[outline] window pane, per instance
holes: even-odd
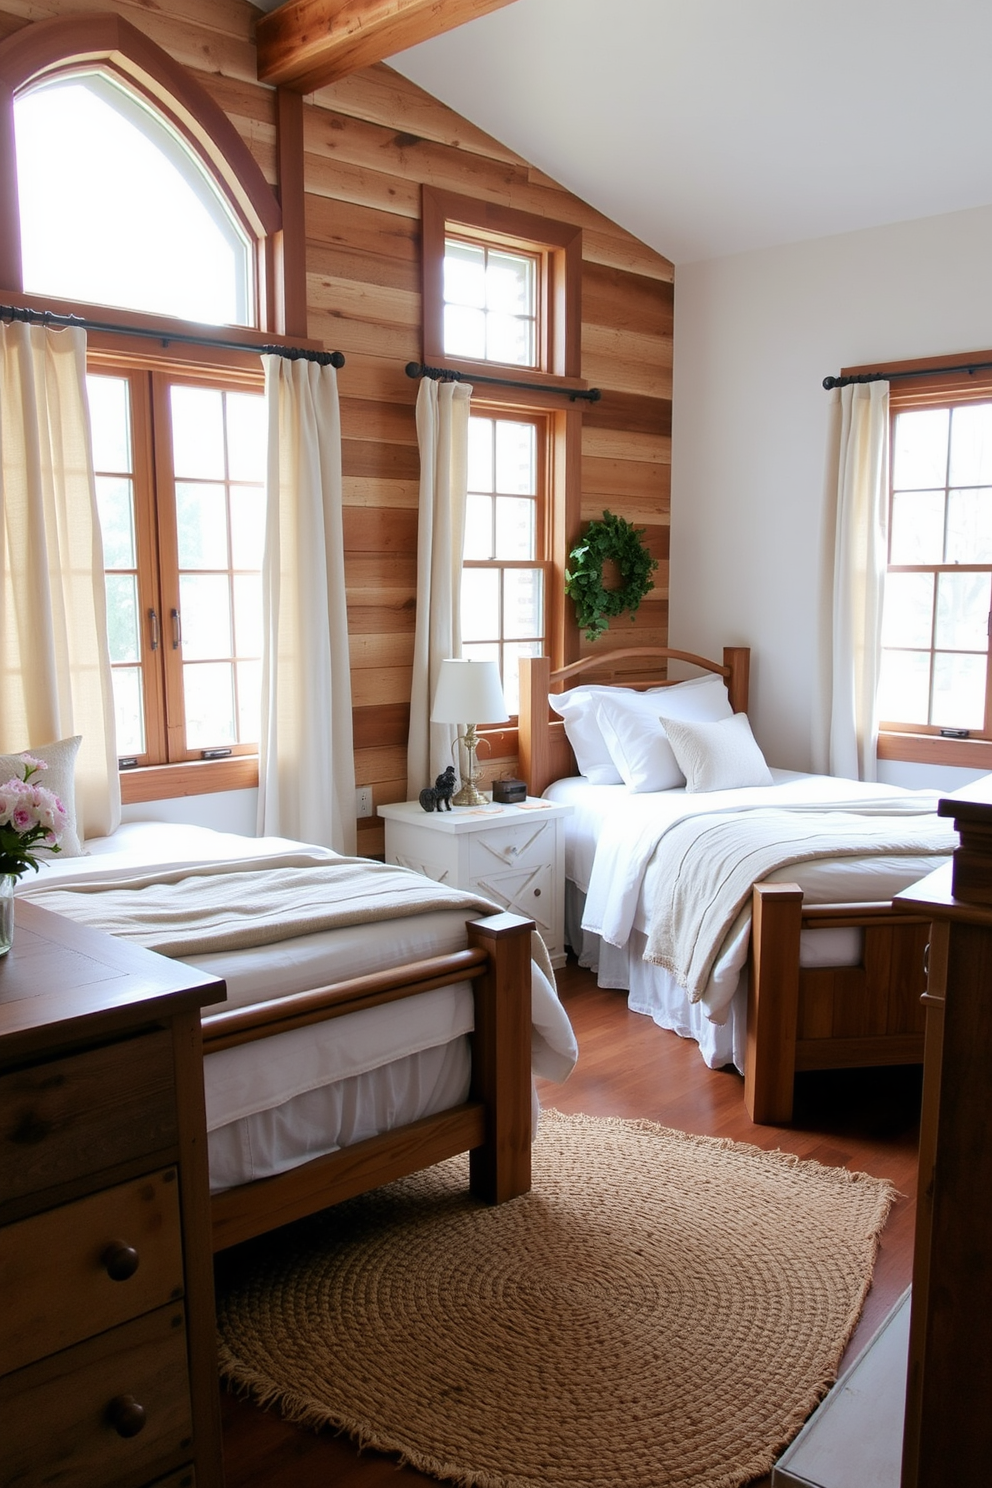
[[[923,725],[929,722],[930,653],[917,651],[882,651],[878,704],[880,718],[887,721]]]
[[[116,726],[116,745],[119,756],[138,755],[145,753],[142,675],[139,667],[113,668],[112,676]]]
[[[494,420],[472,416],[469,420],[468,435],[468,490],[478,492],[490,492],[494,489],[493,454]]]
[[[966,563],[992,563],[992,489],[963,491],[953,490],[948,493],[948,511],[946,561]]]
[[[530,258],[503,253],[497,250],[489,250],[488,269],[486,280],[486,302],[489,309],[509,315],[535,316],[535,261]]]
[[[223,480],[226,474],[223,405],[223,395],[219,389],[173,385],[170,390],[174,471],[177,478],[189,477],[207,480]]]
[[[264,397],[260,395],[228,391],[225,396],[228,440],[228,475],[231,480],[264,483],[266,474],[268,429]]]
[[[220,663],[211,662],[183,666],[183,684],[186,710],[187,748],[198,749],[229,745],[237,742],[234,726],[233,667],[230,662]]]
[[[536,555],[536,503],[533,499],[504,497],[496,497],[496,556],[501,559],[533,559]]]
[[[180,590],[183,657],[188,660],[232,656],[230,580],[227,575],[212,575],[180,575]],[[191,716],[189,702],[187,698],[187,721]]]
[[[910,574],[890,573],[886,580],[884,601],[882,642],[884,646],[929,647],[932,641],[934,576],[930,574]]]
[[[986,657],[953,653],[937,652],[934,658],[934,694],[932,723],[940,727],[979,729],[983,727],[985,698]]]
[[[443,297],[445,301],[481,309],[486,305],[485,249],[481,247],[448,239],[445,244]]]
[[[236,673],[238,704],[238,720],[239,742],[253,742],[260,738],[261,728],[260,711],[261,663],[257,661],[241,661],[236,664]]]
[[[494,556],[493,547],[493,509],[494,499],[490,496],[469,495],[467,499],[465,541],[463,555],[466,560],[489,560]]]
[[[236,575],[233,581],[235,638],[233,654],[239,657],[259,657],[262,650],[262,583],[260,575],[246,575]]]
[[[992,485],[992,402],[959,406],[952,411],[949,483],[962,486]]]
[[[492,313],[486,317],[486,347],[484,355],[486,359],[514,365],[535,366],[534,337],[534,321]]]
[[[97,375],[88,375],[86,381],[93,449],[94,469],[109,473],[131,473],[132,467],[130,428],[129,387],[126,379]]]
[[[25,290],[215,323],[253,324],[253,250],[243,229],[207,169],[162,114],[116,79],[96,70],[35,85],[15,99],[16,154]]]
[[[499,571],[476,568],[463,569],[461,589],[461,625],[463,641],[468,642],[497,639],[499,635]]]
[[[944,572],[937,575],[937,598],[935,640],[936,647],[987,651],[990,590],[990,576],[986,574]]]
[[[538,569],[505,569],[504,574],[503,613],[503,635],[509,639],[518,639],[543,636],[543,571]]]
[[[133,497],[131,481],[125,478],[96,476],[96,496],[102,536],[105,569],[134,568],[136,564],[133,516]]]
[[[235,569],[261,570],[265,537],[265,495],[262,487],[232,486],[230,494],[232,564]]]
[[[928,409],[903,412],[896,416],[892,455],[892,483],[894,489],[914,489],[944,487],[947,477],[947,447],[949,420],[949,409]]]
[[[536,431],[534,425],[510,420],[498,420],[495,429],[496,457],[496,478],[495,489],[501,493],[511,495],[534,495],[536,491],[536,470],[535,465]]]
[[[916,491],[893,494],[890,539],[890,564],[940,564],[944,559],[944,490]]]
[[[447,354],[467,358],[484,359],[486,355],[486,312],[447,304],[444,310],[444,349]]]
[[[139,660],[138,625],[138,598],[136,577],[131,574],[106,574],[106,580],[108,634],[111,663],[131,662]]]
[[[228,550],[226,488],[220,484],[196,484],[176,483],[176,513],[179,565],[181,569],[228,569]]]

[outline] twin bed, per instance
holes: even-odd
[[[520,765],[531,791],[572,805],[566,828],[566,940],[603,986],[626,990],[630,1008],[697,1042],[709,1066],[735,1065],[745,1076],[745,1104],[755,1123],[789,1122],[797,1070],[922,1062],[925,949],[930,929],[923,917],[892,908],[892,896],[946,860],[957,840],[936,813],[935,794],[769,769],[746,726],[749,652],[729,647],[720,662],[662,648],[619,650],[552,672],[545,657],[521,663]],[[691,663],[698,676],[674,685],[665,676],[670,660]]]
[[[182,959],[226,981],[227,1000],[203,1013],[204,1067],[214,1239],[216,1250],[461,1151],[469,1150],[472,1192],[491,1202],[510,1198],[530,1187],[530,1141],[537,1114],[532,1075],[565,1079],[577,1055],[571,1027],[556,994],[550,965],[528,922],[400,869],[280,839],[251,839],[197,827],[148,822],[124,824],[112,837],[88,841],[81,855],[53,858],[17,892],[55,911]]]

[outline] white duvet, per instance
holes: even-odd
[[[556,783],[546,794],[573,803],[573,818],[566,823],[573,839],[566,873],[586,890],[582,927],[613,946],[625,947],[635,927],[650,936],[652,905],[665,902],[668,885],[658,881],[667,870],[658,846],[669,831],[692,817],[757,812],[773,807],[885,817],[915,816],[929,819],[936,809],[937,793],[773,770],[774,785],[700,794],[677,790],[632,795],[622,787],[587,787],[573,781]],[[830,888],[813,896],[822,902],[885,899],[939,865],[957,841],[944,823],[917,851],[855,856],[837,863],[805,864],[800,874],[791,866],[767,874],[768,880],[797,878],[804,886],[812,868]],[[750,926],[749,902],[732,921],[712,962],[712,972],[703,989],[695,989],[705,1015],[717,1024],[725,1020],[747,958]]]

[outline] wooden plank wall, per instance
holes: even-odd
[[[347,354],[341,373],[346,558],[357,782],[372,785],[376,804],[405,798],[405,751],[415,611],[416,504],[419,467],[414,420],[416,385],[404,375],[405,362],[422,359],[419,237],[420,187],[426,183],[583,227],[582,375],[604,395],[583,414],[581,515],[585,522],[610,509],[646,529],[646,542],[659,561],[654,590],[633,624],[623,617],[598,645],[666,644],[670,497],[673,265],[384,64],[323,89],[305,100],[305,160],[309,336]],[[256,82],[253,30],[259,12],[242,0],[0,0],[0,36],[36,20],[99,8],[120,13],[191,70],[226,112],[275,185],[275,93]],[[382,852],[382,830],[375,818],[359,824],[359,852]],[[495,774],[513,774],[515,757],[492,761]]]

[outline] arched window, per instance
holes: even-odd
[[[21,91],[14,99],[16,159],[24,291],[199,321],[248,326],[256,323],[255,265],[252,239],[211,172],[163,113],[122,79],[102,70],[86,70],[43,80]]]
[[[33,23],[0,42],[0,289],[206,322],[239,325],[277,333],[285,294],[273,278],[279,262],[282,213],[273,191],[232,123],[192,74],[122,17],[96,13]]]

